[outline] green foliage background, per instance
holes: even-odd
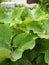
[[[34,7],[35,8],[29,9],[28,7],[22,6],[18,6],[11,10],[12,11],[8,11],[5,9],[0,7],[0,65],[6,65],[4,64],[9,65],[49,65],[49,6],[47,10],[47,6],[46,8],[45,6],[48,2],[49,4],[49,1],[46,2],[46,0],[45,1],[46,4],[45,5],[42,3],[44,3],[43,0],[39,1],[40,4],[39,5]]]

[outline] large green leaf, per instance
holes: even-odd
[[[32,30],[34,33],[38,33],[37,34],[40,38],[44,38],[48,39],[49,37],[49,15],[45,15],[43,18],[39,18],[39,20],[37,19],[38,20],[34,20],[30,19],[30,22],[27,23],[26,26],[28,30]],[[26,20],[26,22],[27,22],[27,21]]]
[[[0,48],[8,47],[8,46],[10,43],[11,39],[10,39],[12,35],[12,31],[8,25],[6,24],[0,24]]]
[[[33,35],[25,33],[22,33],[18,35],[14,38],[13,42],[13,46],[16,48],[12,53],[12,58],[13,56],[12,60],[15,61],[20,58],[22,57],[22,52],[23,54],[24,50],[31,49],[33,49],[35,45],[35,41],[36,37],[33,36]]]
[[[0,62],[7,58],[10,58],[10,50],[9,49],[11,41],[10,39],[12,35],[12,31],[7,24],[0,24]]]

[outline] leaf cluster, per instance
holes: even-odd
[[[22,6],[23,7],[17,7],[13,9],[14,10],[8,12],[2,8],[0,8],[0,65],[6,65],[4,64],[9,65],[49,65],[49,14],[44,12],[45,11],[41,11],[43,10],[38,6],[32,9],[30,9],[26,7]]]
[[[48,12],[49,14],[49,0],[38,0],[39,4],[43,10]]]

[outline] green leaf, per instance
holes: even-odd
[[[34,33],[42,33],[43,32],[43,28],[42,24],[37,21],[33,21],[27,24],[28,31],[29,30],[33,30]]]
[[[11,56],[11,51],[5,48],[1,48],[3,49],[0,49],[0,63],[6,59],[6,58],[10,58]]]
[[[11,62],[10,65],[18,65],[20,64],[16,61],[17,62]]]
[[[43,16],[44,14],[45,16],[45,12],[43,12],[41,8],[39,6],[35,7],[35,8],[31,10],[32,16],[34,20],[39,18]]]
[[[31,10],[26,7],[23,7],[19,8],[21,7],[16,7],[12,12],[12,19],[10,25],[11,26],[15,25],[14,26],[17,24],[22,24],[25,19],[27,19],[27,16],[28,18],[31,14],[30,11]]]
[[[26,7],[16,7],[12,12],[13,21],[15,18],[18,18],[22,20],[26,20],[24,19],[30,15],[30,9],[29,9]]]
[[[4,64],[9,65],[18,65],[20,64],[16,61],[17,62],[13,62],[9,59],[7,59],[3,61],[0,65],[6,65]]]
[[[41,9],[48,13],[49,13],[49,0],[44,0],[46,1],[42,0],[40,0],[38,1],[40,6],[41,6]]]
[[[6,21],[8,16],[5,10],[5,9],[0,7],[0,23],[7,23],[7,21]]]
[[[8,46],[10,43],[11,39],[10,39],[12,35],[12,29],[6,24],[0,24],[0,48],[2,48],[6,47],[4,48],[8,47]]]
[[[19,65],[33,65],[31,63],[27,58],[23,57],[18,61],[19,63]]]
[[[49,50],[45,53],[45,62],[48,63],[48,65],[49,65]]]
[[[26,7],[25,7],[21,15],[21,18],[23,22],[26,18],[27,20],[27,17],[31,16],[31,13],[30,9],[29,9]]]
[[[49,39],[37,39],[36,42],[35,50],[40,53],[45,53],[48,49],[49,51]]]
[[[32,20],[32,22],[30,18],[30,22],[27,23],[26,26],[28,30],[32,30],[34,33],[38,33],[36,34],[41,38],[43,38],[48,39],[49,37],[49,19],[48,15],[44,15],[46,16],[43,18],[45,20],[42,20],[42,18],[38,20],[40,21],[36,20],[38,21]],[[27,22],[27,21],[26,20],[26,22]]]
[[[10,39],[12,35],[12,31],[7,24],[0,24],[0,62],[6,59],[6,58],[10,58],[11,54],[10,56],[10,50],[9,49],[11,41]]]
[[[44,65],[44,54],[42,54],[38,56],[36,60],[36,64],[39,65]]]
[[[9,63],[5,60],[0,64],[1,65],[6,65],[4,64],[9,65]]]
[[[24,57],[26,57],[31,63],[37,56],[38,58],[39,53],[36,51],[34,50],[36,49],[31,49],[33,50],[28,50],[24,51],[23,56]]]
[[[44,19],[46,20],[42,21],[43,25],[44,30],[43,28],[43,33],[39,33],[38,35],[40,38],[44,38],[49,39],[49,17],[48,17]]]
[[[0,7],[0,19],[4,19],[6,16],[6,14],[5,9]]]
[[[13,56],[12,60],[15,61],[20,58],[22,57],[22,52],[23,54],[24,50],[31,49],[33,49],[35,45],[35,41],[36,37],[33,36],[33,35],[25,33],[22,33],[18,35],[14,38],[13,43],[14,48],[16,48],[15,51],[12,52],[12,58]]]

